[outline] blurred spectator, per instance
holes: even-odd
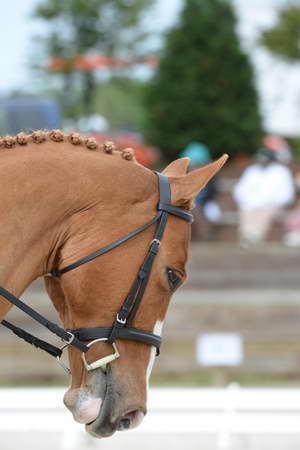
[[[258,151],[256,155],[256,163],[248,167],[244,172],[234,189],[233,195],[239,209],[239,234],[241,245],[246,247],[250,245],[258,244],[264,241],[273,221],[276,217],[282,208],[293,201],[295,194],[294,184],[291,172],[281,161],[288,162],[288,157],[289,153],[286,146],[277,149],[268,147],[268,143],[265,138],[263,148]]]
[[[221,217],[221,210],[216,200],[218,192],[218,180],[216,175],[209,182],[204,189],[199,192],[195,200],[197,209],[201,212],[201,215],[204,222],[203,224],[201,236],[205,240],[214,240],[218,231]],[[191,142],[180,155],[183,157],[189,157],[191,161],[190,169],[193,170],[211,162],[210,152],[207,146],[198,142]],[[195,226],[199,227],[197,219]],[[194,234],[198,235],[198,230],[196,230]]]
[[[285,227],[286,233],[284,237],[284,242],[287,246],[292,247],[300,247],[300,201],[288,216],[285,223]],[[300,190],[300,173],[297,173],[295,177],[295,183],[298,193]]]

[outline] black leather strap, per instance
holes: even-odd
[[[161,173],[155,171],[154,173],[155,173],[158,178],[159,196],[159,202],[168,203],[172,202],[171,201],[171,190],[169,181],[167,176]]]
[[[53,271],[48,275],[55,277],[57,277],[63,274],[75,269],[80,266],[108,252],[124,243],[142,232],[158,221],[161,215],[161,212],[157,212],[159,213],[150,221],[135,230],[127,235],[117,240],[105,247],[100,249],[85,257],[84,257],[77,261],[67,266],[62,269],[58,269]]]
[[[8,291],[2,287],[0,287],[0,296],[4,297],[8,301],[16,306],[36,321],[48,329],[53,333],[62,339],[66,342],[84,352],[88,352],[88,347],[82,343],[74,336],[72,337],[69,332],[60,327],[56,324],[48,320],[41,315],[23,302]]]
[[[50,354],[52,356],[60,358],[62,354],[62,350],[59,348],[42,340],[22,329],[5,320],[2,320],[2,325],[9,329],[16,335],[28,343],[35,346],[35,347],[43,350]]]
[[[158,178],[159,182],[159,187],[160,197],[158,207],[157,206],[158,211],[164,211],[176,216],[190,223],[192,223],[194,219],[193,215],[190,211],[171,205],[171,192],[169,180],[167,176],[158,172],[155,172]]]
[[[172,215],[176,216],[190,223],[192,223],[194,219],[193,214],[189,211],[179,208],[170,204],[165,204],[167,203],[160,202],[158,206],[158,210],[162,211],[167,212]]]
[[[108,342],[113,343],[122,329],[131,329],[133,321],[143,298],[151,273],[154,260],[159,250],[160,245],[166,225],[168,217],[168,212],[162,212],[158,222],[154,237],[151,243],[143,263],[139,271],[138,275],[131,288],[121,308],[111,329],[111,332],[108,338]],[[164,174],[155,173],[158,177],[160,197],[163,200],[168,203],[170,202],[171,193],[168,179]]]
[[[162,341],[160,336],[154,334],[149,332],[143,331],[133,328],[119,328],[116,335],[116,339],[122,339],[135,340],[146,344],[153,345],[159,351],[160,346]],[[106,338],[110,335],[111,331],[111,327],[99,327],[95,328],[83,328],[74,330],[70,330],[79,340],[84,341],[89,341],[97,339]]]

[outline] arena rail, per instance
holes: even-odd
[[[227,450],[232,448],[232,439],[236,436],[256,434],[289,435],[298,435],[300,441],[300,389],[259,389],[241,388],[237,385],[231,385],[225,389],[209,389],[195,388],[188,389],[158,388],[152,388],[149,397],[149,413],[140,427],[125,435],[137,441],[145,436],[188,435],[213,435],[215,440],[215,449],[220,450]],[[74,450],[81,448],[95,448],[108,449],[119,448],[118,437],[114,441],[106,440],[95,441],[84,432],[82,425],[76,424],[64,407],[62,401],[64,389],[52,388],[29,389],[19,388],[1,388],[0,393],[0,428],[1,436],[6,433],[31,433],[40,432],[44,433],[55,432],[60,434],[58,450]],[[116,447],[111,443],[115,442]],[[118,435],[126,436],[122,433]]]

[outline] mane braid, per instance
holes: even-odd
[[[0,148],[12,149],[17,146],[25,146],[31,143],[37,144],[41,144],[47,141],[51,141],[55,143],[68,142],[75,146],[82,146],[91,151],[101,151],[107,154],[119,154],[124,159],[130,161],[136,161],[134,150],[130,148],[120,149],[113,141],[107,141],[103,144],[99,144],[94,137],[86,137],[77,132],[73,132],[69,134],[65,134],[60,130],[38,130],[29,134],[22,132],[19,133],[15,136],[10,136],[0,137]]]

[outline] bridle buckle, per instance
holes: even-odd
[[[150,246],[155,243],[158,245],[159,248],[161,244],[161,241],[159,240],[160,239],[154,238],[151,242]]]
[[[94,362],[89,364],[86,360],[86,357],[84,351],[81,355],[82,360],[87,371],[91,371],[100,368],[104,371],[106,371],[106,365],[117,359],[120,355],[116,345],[113,341],[111,344],[115,352],[106,356],[105,356]],[[109,339],[107,338],[100,338],[94,340],[87,344],[87,347],[91,347],[94,344],[101,341],[106,341]]]
[[[67,345],[70,345],[73,341],[75,339],[75,335],[69,331],[67,331],[67,334],[71,337],[68,340],[64,339],[61,340]]]
[[[119,314],[117,314],[116,321],[120,324],[125,325],[127,321],[127,320],[126,318],[122,319],[119,317]]]
[[[75,337],[75,335],[69,331],[67,331],[67,334],[71,337],[67,340],[62,338],[62,340],[64,343],[60,348],[62,351],[69,345],[72,343]],[[65,372],[69,375],[71,374],[71,370],[70,369],[61,359],[62,355],[56,357],[58,364],[63,368]]]

